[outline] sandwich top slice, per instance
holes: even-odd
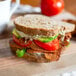
[[[65,32],[63,31],[67,32],[65,33],[70,32],[74,30],[74,25],[72,24],[67,23],[63,22],[59,22],[51,19],[48,17],[41,15],[24,15],[26,16],[21,16],[15,19],[15,22],[14,22],[17,29],[22,32],[29,35],[33,36],[36,35],[45,36],[49,37],[54,36],[61,32],[61,31]]]
[[[21,16],[16,18],[14,22],[15,26],[15,28],[12,33],[13,35],[13,40],[10,40],[10,46],[13,52],[19,57],[24,57],[26,60],[38,62],[46,62],[55,61],[59,59],[61,52],[63,48],[69,45],[69,43],[71,36],[71,32],[74,30],[75,26],[74,24],[70,24],[65,22],[61,22],[53,20],[48,17],[41,15],[37,15],[31,14],[29,15]]]

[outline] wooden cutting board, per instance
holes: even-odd
[[[0,35],[0,72],[1,76],[9,76],[7,75],[11,76],[15,76],[13,75],[18,76],[25,76],[23,75],[28,76],[52,76],[63,73],[64,72],[74,70],[76,67],[76,39],[74,36],[71,40],[71,45],[64,51],[63,52],[61,55],[61,56],[60,60],[56,62],[46,63],[40,63],[42,64],[38,63],[30,63],[21,58],[16,58],[11,52],[9,45],[9,41],[12,37],[11,35],[11,31],[13,27],[12,23],[10,22],[8,26],[8,28],[9,30],[4,33],[5,34]],[[72,15],[67,12],[64,12],[54,17],[50,17],[58,20],[66,19],[70,18],[71,19],[75,19],[75,16]]]

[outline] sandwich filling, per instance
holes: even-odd
[[[18,57],[23,57],[25,53],[30,53],[39,55],[45,53],[46,52],[50,53],[48,52],[52,53],[65,46],[68,46],[69,45],[70,37],[71,39],[71,34],[69,33],[65,33],[65,31],[60,32],[60,33],[55,36],[50,37],[35,35],[37,36],[30,36],[26,34],[22,33],[24,32],[19,31],[16,29],[14,29],[12,33],[13,33],[13,41],[19,46],[21,47],[17,49],[16,53]],[[31,51],[34,50],[36,51]]]

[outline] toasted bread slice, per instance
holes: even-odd
[[[74,30],[75,26],[74,24],[70,24],[65,22],[63,22],[59,21],[61,22],[53,20],[46,16],[41,15],[37,14],[39,15],[30,14],[30,15],[21,16],[16,18],[14,22],[16,29],[24,33],[32,36],[35,35],[48,36],[54,36],[61,32],[61,31],[65,31],[66,33],[71,32]]]
[[[75,35],[76,33],[76,20],[73,20],[70,19],[66,20],[62,20],[69,23],[75,24],[75,29],[72,33],[72,35]]]

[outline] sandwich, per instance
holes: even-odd
[[[41,15],[37,14],[36,15],[34,14],[28,14],[30,15],[21,16],[17,17],[14,21],[15,28],[13,29],[12,33],[12,37],[13,37],[9,42],[11,50],[17,57],[22,58],[23,58],[28,61],[35,62],[40,62],[38,63],[46,62],[44,63],[48,62],[55,61],[59,60],[61,53],[64,49],[66,47],[70,44],[71,33],[74,29],[75,28],[74,24],[71,24],[64,22],[53,20],[46,16]]]

